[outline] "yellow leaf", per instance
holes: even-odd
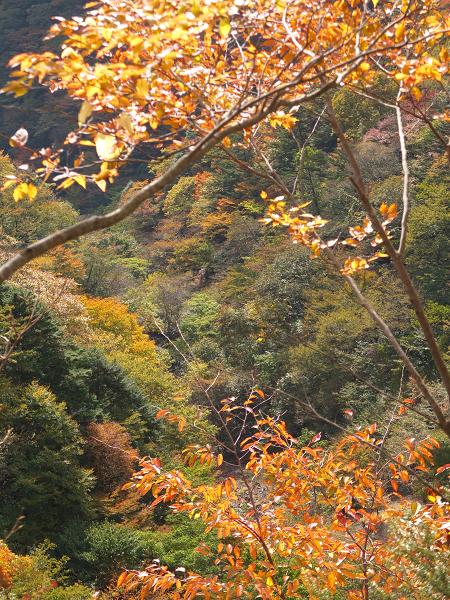
[[[145,79],[139,79],[136,84],[136,90],[137,96],[141,98],[146,99],[149,92],[149,84],[147,80]]]
[[[84,101],[81,106],[80,110],[78,114],[78,124],[81,125],[85,123],[91,115],[93,111],[92,105],[88,102]]]
[[[228,18],[222,18],[220,22],[219,27],[219,31],[222,38],[227,38],[231,30],[231,26],[230,22]]]
[[[124,129],[131,135],[133,134],[133,125],[131,119],[128,114],[122,113],[119,118],[118,121],[119,125]]]
[[[75,175],[73,178],[79,185],[85,189],[86,189],[86,178],[84,175],[78,174],[79,175]]]
[[[405,29],[405,23],[403,19],[396,27],[395,30],[395,41],[398,42],[402,40],[404,35]]]
[[[64,179],[62,183],[59,185],[57,189],[66,189],[73,185],[75,181],[74,182],[74,178],[70,177],[69,177],[65,179]]]
[[[28,93],[28,92],[30,88],[24,83],[20,81],[11,81],[2,89],[6,92],[14,93],[15,97],[20,97]]]
[[[105,180],[95,180],[95,182],[100,189],[104,192],[106,191],[107,184]]]
[[[17,202],[23,199],[27,195],[25,190],[27,189],[27,184],[22,183],[14,189],[13,196],[14,200]]]
[[[30,200],[31,202],[36,196],[38,191],[36,186],[34,184],[30,183],[28,185],[28,197]]]
[[[37,193],[37,187],[32,184],[24,183],[19,184],[14,190],[13,195],[14,200],[17,202],[27,197],[32,200],[36,197]]]
[[[336,586],[336,577],[335,573],[331,572],[328,574],[327,580],[328,578],[328,585],[330,590],[334,591],[334,590]]]
[[[381,206],[380,204],[380,209],[379,209],[381,214],[386,218],[388,211],[388,207],[386,203],[384,202],[382,202]]]
[[[394,219],[397,215],[398,214],[397,209],[397,205],[394,203],[393,203],[389,206],[388,211],[388,218],[390,219]]]
[[[133,48],[138,48],[143,46],[144,41],[142,38],[138,37],[132,37],[129,41],[130,47]]]
[[[5,182],[1,189],[1,191],[3,191],[7,189],[11,186],[16,184],[17,183],[17,179],[15,177],[12,179],[10,179]]]
[[[223,455],[221,454],[220,453],[217,457],[217,466],[221,466],[223,462]]]
[[[115,136],[108,134],[98,133],[95,138],[95,144],[97,153],[100,159],[107,161],[115,160],[120,154],[120,148],[118,148],[117,143]]]

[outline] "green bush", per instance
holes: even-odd
[[[87,531],[86,536],[87,551],[81,554],[86,566],[86,570],[95,579],[97,584],[105,586],[117,573],[126,568],[135,568],[139,566],[146,560],[154,556],[151,547],[144,538],[143,533],[129,526],[108,522],[92,525]]]
[[[193,342],[197,341],[206,337],[216,337],[218,334],[218,322],[220,305],[210,294],[201,292],[196,294],[184,304],[181,322],[181,328],[188,341]]]
[[[14,430],[14,436],[6,451],[4,467],[5,479],[2,483],[2,503],[0,507],[0,530],[9,530],[20,515],[25,517],[23,526],[13,538],[15,547],[28,548],[46,538],[56,541],[59,532],[69,517],[90,518],[93,512],[93,504],[89,494],[93,482],[89,472],[80,466],[80,456],[82,452],[82,441],[77,424],[68,413],[64,403],[59,402],[49,389],[34,382],[25,387],[14,388],[9,381],[2,379],[0,383],[2,399],[2,410],[0,414],[0,431]]]
[[[175,247],[173,262],[177,269],[197,271],[208,266],[212,259],[213,255],[213,246],[208,242],[195,237],[185,239],[177,244]]]
[[[199,546],[204,543],[214,548],[218,543],[214,533],[205,534],[205,525],[198,520],[192,520],[183,515],[172,516],[165,521],[170,530],[142,532],[142,539],[146,547],[152,551],[154,557],[159,559],[162,565],[166,565],[172,569],[183,567],[188,571],[194,571],[206,574],[214,572],[211,558],[196,551]]]

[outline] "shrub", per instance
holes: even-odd
[[[6,591],[6,598],[28,600],[85,600],[92,598],[92,590],[78,583],[69,586],[65,585],[67,578],[65,571],[67,558],[56,559],[49,556],[53,546],[47,543],[38,546],[33,552],[26,556],[22,556],[15,554],[4,544],[0,542],[0,597],[3,598],[1,590]]]
[[[131,476],[139,453],[130,445],[130,437],[124,427],[114,421],[105,423],[90,423],[87,428],[87,451],[88,459],[97,480],[98,489],[104,492],[110,492],[119,485],[124,482]]]
[[[107,584],[122,568],[137,568],[144,560],[154,557],[148,547],[143,541],[143,536],[141,532],[125,525],[108,522],[92,525],[87,531],[86,540],[88,549],[82,556],[88,570],[96,579],[96,583],[101,586]]]

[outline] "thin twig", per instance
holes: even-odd
[[[408,220],[410,212],[409,191],[409,169],[407,157],[407,153],[403,123],[401,110],[399,104],[403,91],[403,87],[400,85],[397,97],[397,101],[395,109],[396,114],[399,140],[400,144],[402,168],[403,172],[403,192],[402,196],[403,200],[403,209],[401,223],[401,229],[400,240],[397,252],[400,257],[403,257],[405,252],[408,226]]]

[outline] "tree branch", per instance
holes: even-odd
[[[402,361],[420,392],[426,400],[436,416],[439,427],[450,437],[450,418],[444,412],[429,390],[424,380],[400,344],[388,325],[361,291],[353,278],[344,274],[344,278],[350,286],[358,302],[368,313],[376,325],[387,339]],[[283,180],[273,168],[270,162],[258,147],[252,141],[252,146],[257,154],[264,159],[267,169],[267,174],[261,175],[266,179],[271,180],[290,201],[296,200]],[[259,173],[249,165],[236,157],[231,152],[227,152],[228,156],[242,168],[254,174]],[[338,274],[341,270],[339,263],[331,249],[326,249],[325,253],[331,261]],[[359,175],[360,185],[365,189],[357,161],[346,139],[344,139],[350,151],[352,158],[351,164],[355,166]],[[328,100],[327,105],[329,112],[331,109],[330,123],[341,130],[330,101]],[[387,237],[381,222],[379,224],[386,238]],[[367,199],[373,212],[373,208]]]
[[[351,180],[376,232],[381,236],[385,250],[389,255],[412,305],[436,366],[448,395],[447,412],[450,407],[450,376],[430,324],[427,318],[418,293],[405,266],[402,258],[393,245],[370,200],[357,159],[336,117],[331,100],[327,96],[327,105],[330,122],[341,143],[344,152],[351,166],[352,174]],[[414,367],[414,373],[405,363],[411,375],[432,407],[444,431],[450,436],[450,416],[444,414],[429,392],[425,392],[426,387],[421,377],[417,378],[418,374]],[[391,333],[397,345],[399,346],[395,336]],[[375,314],[371,313],[371,317],[375,318]],[[353,284],[349,281],[354,290]]]
[[[403,123],[401,109],[399,105],[400,99],[403,92],[402,86],[400,85],[395,108],[400,146],[403,175],[403,210],[401,224],[401,231],[400,240],[397,252],[400,257],[404,257],[406,243],[408,224],[408,220],[410,211],[409,192],[409,170],[407,158],[407,153]]]
[[[226,137],[248,128],[264,119],[268,115],[282,105],[283,100],[281,94],[287,92],[294,83],[290,86],[282,86],[282,90],[277,89],[270,94],[264,94],[261,98],[261,103],[257,104],[254,114],[237,122],[233,122],[237,116],[256,104],[253,100],[231,112],[210,132],[197,142],[189,151],[184,154],[166,171],[132,195],[129,200],[116,209],[104,215],[91,216],[67,228],[55,232],[36,242],[30,244],[3,264],[0,268],[0,284],[8,279],[17,271],[26,264],[50,250],[71,240],[77,239],[92,232],[105,229],[122,221],[131,214],[146,201],[153,197],[167,186],[172,183],[189,167],[205,155],[210,149],[218,144]],[[335,79],[327,82],[320,87],[298,99],[297,103],[309,102],[335,86]]]

